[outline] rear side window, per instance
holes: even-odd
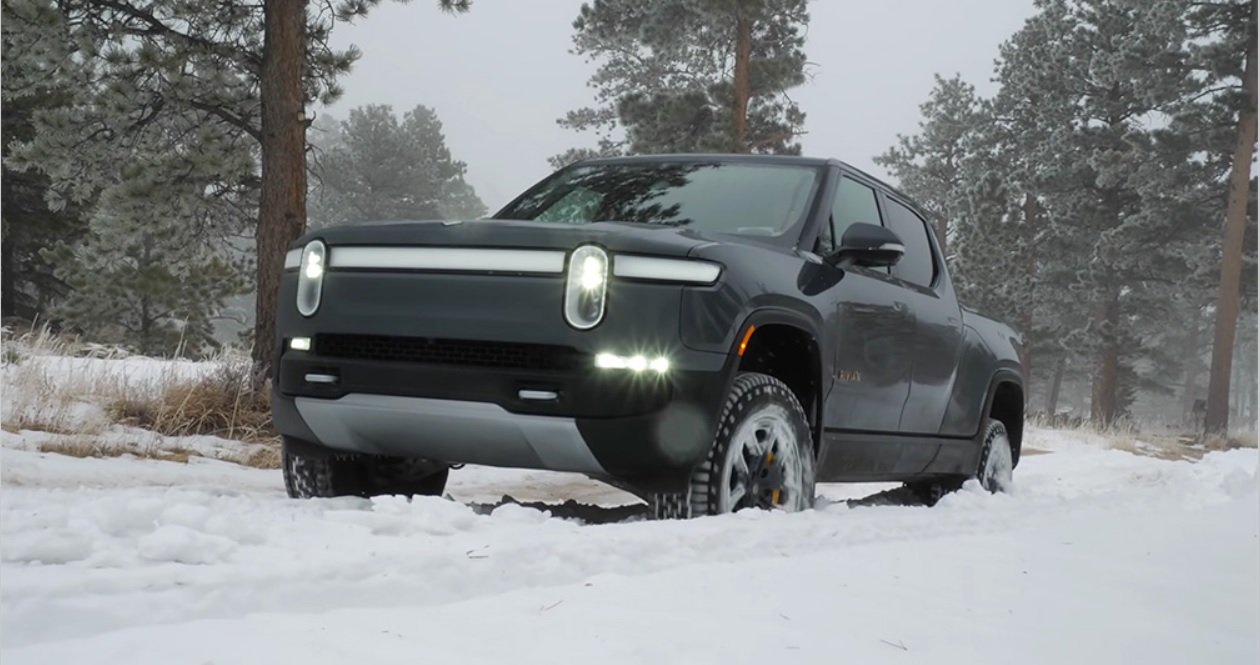
[[[927,235],[928,231],[925,221],[909,208],[890,198],[886,198],[888,214],[887,226],[902,239],[906,248],[905,254],[894,268],[893,275],[905,281],[925,287],[931,287],[935,276],[935,263]]]

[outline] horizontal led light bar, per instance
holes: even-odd
[[[353,269],[440,270],[462,272],[514,272],[560,274],[564,271],[566,255],[564,251],[430,247],[372,247],[341,246],[330,248],[329,268]]]
[[[289,348],[293,350],[304,351],[309,351],[312,347],[312,340],[308,337],[295,337],[290,340]]]
[[[613,275],[622,278],[705,284],[713,284],[721,274],[721,265],[699,260],[627,255],[619,255],[614,258]]]
[[[595,358],[595,363],[597,367],[605,369],[626,369],[636,372],[650,370],[660,374],[668,372],[670,365],[669,360],[664,357],[649,358],[642,355],[624,356],[608,353],[600,353]]]

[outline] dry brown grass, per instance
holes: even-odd
[[[1204,440],[1202,447],[1209,451],[1225,451],[1244,448],[1257,448],[1257,438],[1256,433],[1239,433],[1228,436],[1218,436],[1210,437]]]
[[[1168,461],[1198,461],[1211,452],[1218,452],[1247,447],[1256,448],[1255,435],[1242,434],[1225,437],[1213,437],[1202,440],[1196,435],[1112,433],[1101,435],[1107,448]]]
[[[100,458],[119,457],[130,454],[140,458],[180,463],[187,463],[194,456],[201,456],[195,451],[181,447],[166,448],[129,444],[106,445],[99,439],[78,436],[44,440],[36,446],[39,452],[56,454],[79,458]]]
[[[35,362],[25,362],[10,369],[4,386],[5,400],[4,416],[0,421],[0,427],[7,431],[33,430],[65,435],[86,434],[92,435],[102,433],[109,423],[97,417],[76,400],[66,399],[64,388],[57,385],[48,369]]]
[[[264,391],[254,391],[249,362],[244,361],[223,363],[217,370],[201,377],[174,380],[163,383],[158,390],[124,392],[113,397],[106,407],[112,419],[123,424],[143,428],[165,436],[176,437],[196,435],[209,435],[251,443],[273,443],[278,439],[272,427],[269,395]]]
[[[36,448],[40,452],[57,454],[79,458],[117,457],[131,452],[122,446],[105,446],[98,440],[79,437],[65,437],[41,441]]]
[[[54,434],[36,445],[40,451],[79,457],[113,457],[126,455],[184,463],[201,452],[139,432],[110,431],[116,424],[138,428],[166,437],[207,435],[246,443],[242,448],[204,452],[218,459],[256,468],[279,468],[279,438],[272,428],[269,393],[253,389],[250,360],[226,354],[210,360],[211,366],[163,362],[159,367],[122,365],[83,358],[116,359],[123,355],[119,350],[87,347],[70,338],[52,335],[46,329],[4,339],[4,411],[0,427],[9,432],[28,430]]]
[[[230,460],[247,467],[262,469],[281,469],[280,445],[272,443],[257,446],[250,451]]]
[[[1042,417],[1029,417],[1028,425],[1042,429],[1067,431],[1085,435],[1098,447],[1170,461],[1198,461],[1208,453],[1243,448],[1257,448],[1256,432],[1238,431],[1226,437],[1212,437],[1204,439],[1201,434],[1157,425],[1144,427],[1141,423],[1126,421],[1120,422],[1110,427],[1100,427],[1086,420],[1076,420],[1068,422],[1063,419],[1052,421]]]
[[[1197,460],[1202,458],[1205,451],[1199,450],[1181,445],[1175,441],[1137,439],[1125,437],[1115,437],[1108,440],[1108,448],[1136,455],[1156,458],[1167,461]]]

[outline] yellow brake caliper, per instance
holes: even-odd
[[[772,504],[778,505],[780,501],[780,489],[776,488],[772,490]],[[766,465],[773,464],[774,459],[774,455],[773,451],[769,451],[767,459]]]

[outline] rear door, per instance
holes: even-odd
[[[886,194],[883,198],[887,226],[900,236],[906,246],[906,253],[891,272],[900,287],[900,298],[909,304],[915,316],[915,330],[907,347],[913,362],[913,377],[905,407],[901,414],[900,431],[906,434],[938,434],[947,408],[955,381],[962,336],[961,312],[930,225],[909,206]]]

